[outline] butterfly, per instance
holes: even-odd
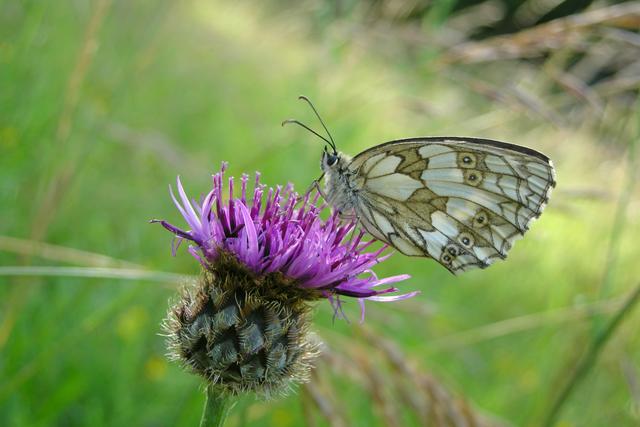
[[[540,216],[548,202],[551,190],[555,185],[555,171],[551,160],[543,154],[532,149],[508,143],[486,139],[459,137],[420,137],[390,141],[365,150],[352,158],[338,151],[334,141],[315,108],[308,98],[301,96],[312,108],[328,135],[329,140],[297,120],[287,120],[282,123],[294,123],[300,125],[326,142],[321,162],[322,176],[313,183],[331,207],[343,216],[355,216],[362,227],[375,238],[386,243],[405,255],[432,258],[454,274],[477,268],[486,268],[498,259],[504,259],[516,240],[522,237],[532,222]],[[320,189],[319,182],[324,175],[325,189]]]

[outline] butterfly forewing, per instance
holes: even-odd
[[[367,231],[407,255],[431,257],[454,273],[471,269],[487,267],[497,259],[504,258],[514,242],[528,230],[531,221],[539,216],[548,200],[551,188],[555,185],[555,174],[551,161],[542,154],[527,148],[491,140],[453,137],[421,138],[393,141],[369,149],[357,155],[348,165],[348,173],[358,190],[355,205],[356,214]]]

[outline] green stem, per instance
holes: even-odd
[[[638,285],[621,308],[600,333],[593,340],[590,347],[585,355],[578,364],[570,379],[560,393],[554,403],[549,412],[543,425],[548,427],[553,426],[561,410],[575,388],[587,374],[595,363],[599,354],[607,342],[619,325],[627,313],[631,311],[640,297],[640,285]]]
[[[230,398],[224,394],[218,389],[208,384],[206,392],[205,403],[200,423],[200,427],[223,427],[230,412],[236,402],[232,402]]]

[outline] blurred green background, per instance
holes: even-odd
[[[281,120],[294,117],[316,126],[310,111],[295,98],[304,93],[316,103],[342,151],[353,154],[387,140],[424,135],[466,135],[504,140],[541,150],[554,160],[559,183],[543,216],[503,262],[455,278],[434,262],[396,255],[376,270],[380,275],[412,274],[402,289],[423,291],[413,300],[391,304],[367,303],[367,323],[358,326],[358,304],[345,304],[352,322],[334,321],[329,303],[318,303],[315,327],[327,348],[311,383],[285,398],[265,403],[246,396],[235,408],[228,425],[325,426],[484,425],[633,426],[640,425],[640,312],[622,306],[639,281],[640,199],[636,143],[640,132],[637,97],[640,78],[640,2],[530,1],[288,1],[6,1],[0,1],[0,426],[192,426],[198,423],[203,401],[202,382],[167,360],[159,325],[183,275],[197,274],[199,266],[183,249],[174,259],[170,254],[171,235],[146,221],[157,217],[183,224],[167,193],[179,173],[192,196],[209,191],[210,175],[226,159],[233,175],[260,170],[267,184],[293,182],[300,191],[319,175],[320,144],[299,128],[280,128]],[[599,357],[573,380],[590,347],[599,350]],[[613,318],[624,313],[605,344],[600,338]],[[576,384],[570,396],[553,410],[567,384]]]

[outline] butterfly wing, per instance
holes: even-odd
[[[551,189],[555,184],[555,172],[551,161],[541,153],[527,148],[492,140],[451,137],[434,137],[392,141],[369,149],[355,156],[348,167],[358,191],[356,213],[365,229],[375,237],[391,245],[406,255],[431,257],[454,273],[477,268],[485,268],[498,259],[504,259],[515,241],[527,231],[532,221],[540,215],[548,200]]]

